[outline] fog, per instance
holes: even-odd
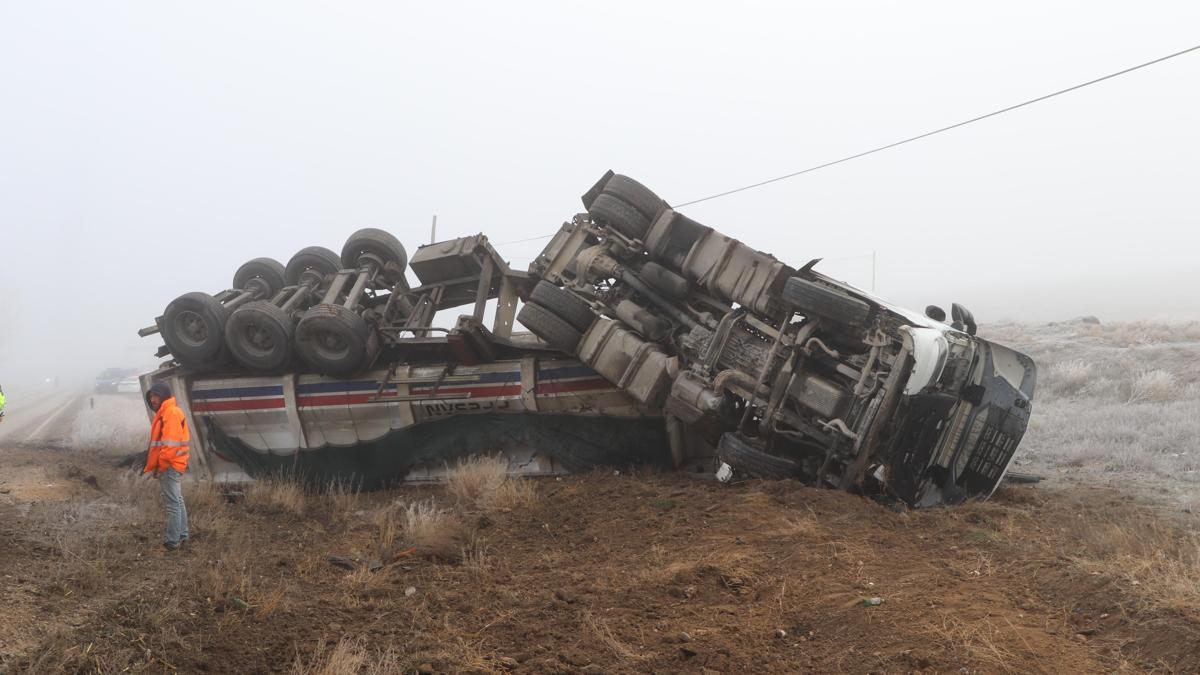
[[[105,365],[152,365],[159,340],[135,334],[185,291],[225,289],[239,263],[263,255],[285,261],[301,247],[318,244],[339,250],[347,234],[365,225],[389,229],[413,251],[428,240],[430,218],[437,213],[441,239],[484,231],[496,243],[546,235],[581,208],[578,197],[609,167],[638,179],[676,204],[863,151],[1195,45],[1200,6],[1193,2],[840,3],[554,2],[524,3],[105,3],[5,2],[0,11],[0,384],[91,377]],[[820,269],[906,306],[965,302],[982,322],[1004,318],[1043,322],[1089,314],[1105,319],[1199,319],[1196,186],[1200,184],[1200,51],[1089,88],[918,142],[793,179],[685,208],[684,213],[793,264],[824,256]],[[525,267],[544,241],[499,245],[514,266]]]

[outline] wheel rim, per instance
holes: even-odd
[[[331,330],[320,330],[315,336],[314,344],[315,350],[320,357],[333,361],[341,360],[350,354],[350,344],[342,334]]]
[[[254,352],[261,355],[266,355],[272,353],[276,347],[276,343],[270,331],[265,327],[256,322],[251,322],[245,326],[243,335],[244,339],[244,345],[248,351]]]
[[[178,337],[188,346],[197,347],[204,345],[209,339],[208,323],[196,312],[189,310],[183,310],[176,316],[175,323]]]

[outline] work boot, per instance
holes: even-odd
[[[180,543],[164,542],[163,546],[166,551],[177,551],[180,547]]]

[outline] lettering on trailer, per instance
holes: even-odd
[[[459,401],[437,402],[424,402],[420,403],[426,415],[433,417],[451,415],[466,412],[483,412],[505,410],[510,407],[510,402],[506,400],[496,400],[492,401]]]

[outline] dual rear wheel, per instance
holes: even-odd
[[[593,198],[585,197],[585,205],[592,220],[599,225],[611,228],[630,239],[644,239],[651,225],[667,204],[653,192],[637,181],[624,175],[616,174],[609,177],[599,188],[599,192]]]
[[[324,247],[307,247],[296,253],[285,266],[270,258],[256,258],[240,266],[233,278],[234,292],[217,295],[195,292],[182,295],[167,305],[160,327],[165,344],[177,361],[190,370],[204,373],[228,368],[235,363],[253,372],[272,373],[295,367],[298,358],[320,374],[347,375],[369,366],[378,351],[379,340],[373,327],[363,317],[355,300],[339,295],[335,304],[320,304],[321,296],[341,269],[370,270],[370,288],[389,288],[403,279],[408,254],[398,240],[383,230],[367,228],[354,233],[347,241],[340,255]],[[240,297],[232,311],[225,303]],[[348,292],[353,284],[347,284],[343,292]]]
[[[564,289],[543,280],[538,282],[530,296],[529,301],[524,304],[517,317],[519,322],[555,349],[571,354],[575,351],[584,332],[588,330],[596,318],[596,314],[585,300]]]

